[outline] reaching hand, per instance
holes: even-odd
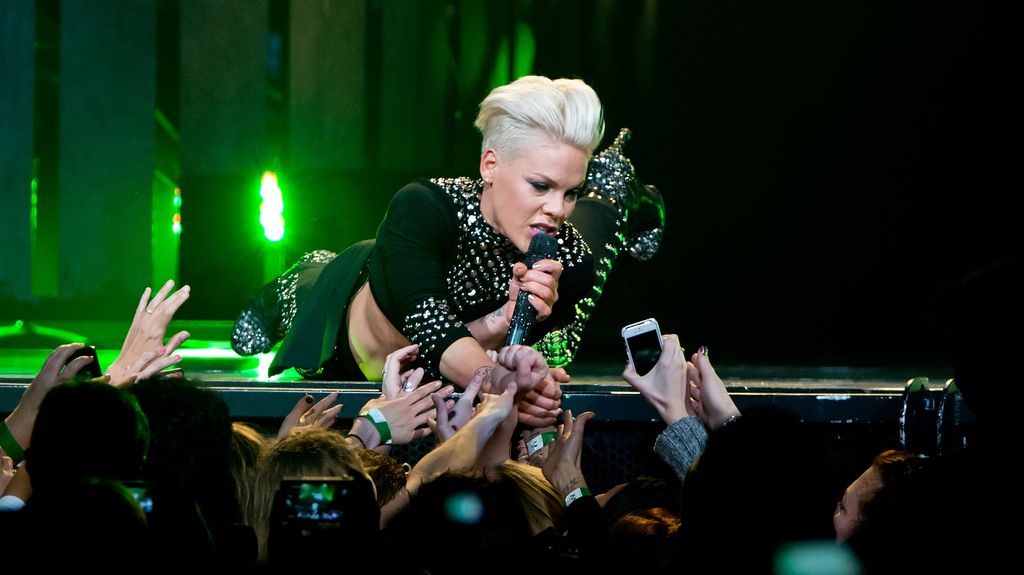
[[[586,423],[595,416],[595,412],[584,412],[574,419],[570,410],[566,410],[563,415],[563,424],[559,426],[558,434],[547,446],[548,454],[541,467],[545,476],[559,491],[563,497],[578,488],[587,486],[581,468],[581,454]]]
[[[636,388],[648,403],[657,410],[665,423],[670,425],[681,418],[694,415],[687,379],[688,365],[676,334],[665,334],[663,338],[663,348],[657,363],[647,374],[641,376],[636,373],[631,362],[627,364],[622,376],[632,387]]]
[[[477,374],[470,381],[464,391],[462,397],[457,400],[450,415],[444,399],[438,395],[432,393],[431,397],[436,411],[436,419],[432,417],[427,420],[429,426],[439,444],[449,439],[471,419],[474,413],[474,401],[481,387],[482,379],[481,375]]]
[[[410,393],[392,400],[383,397],[372,399],[365,404],[359,412],[362,413],[375,408],[379,410],[386,420],[391,434],[392,443],[398,445],[404,444],[430,435],[431,430],[427,425],[428,418],[436,418],[436,412],[431,394],[436,393],[445,401],[445,410],[454,407],[454,403],[446,399],[455,391],[452,386],[441,387],[441,382],[437,381],[421,386]],[[380,433],[364,416],[354,420],[351,432],[359,436],[365,446],[372,449],[381,444]]]
[[[23,449],[28,448],[38,408],[46,394],[55,387],[74,378],[83,367],[94,359],[90,356],[80,356],[68,362],[70,356],[83,347],[82,343],[72,343],[59,346],[48,356],[39,372],[29,385],[18,404],[6,420],[9,431]]]
[[[417,368],[413,370],[403,370],[403,367],[414,361],[418,354],[418,345],[413,344],[396,350],[387,356],[383,373],[382,392],[387,399],[395,399],[404,394],[410,393],[417,388],[422,380],[424,373],[423,368]]]
[[[718,429],[727,419],[741,414],[729,394],[726,387],[712,366],[706,352],[706,348],[702,347],[700,353],[695,353],[692,357],[693,363],[696,367],[691,378],[689,387],[694,412],[710,430]]]
[[[181,359],[180,355],[171,355],[191,335],[186,331],[177,332],[164,346],[164,338],[169,324],[177,310],[190,296],[190,287],[186,285],[169,296],[167,296],[174,284],[173,280],[169,280],[150,301],[151,289],[147,287],[142,294],[130,327],[118,356],[106,372],[111,378],[111,384],[117,387],[124,387],[136,380],[148,378]]]
[[[285,437],[295,428],[305,426],[317,426],[325,428],[333,427],[338,415],[343,408],[343,404],[333,405],[339,396],[338,392],[332,392],[314,405],[312,395],[306,395],[298,401],[289,414],[284,418],[277,434],[278,439]]]
[[[560,408],[560,400],[561,392],[556,379],[550,373],[543,355],[531,347],[515,345],[503,347],[498,353],[497,366],[493,369],[491,390],[504,390],[508,383],[516,383],[520,423],[529,427],[540,427],[554,424]],[[563,379],[567,378],[563,372],[556,377]],[[485,392],[487,388],[485,380]]]
[[[488,436],[492,434],[509,416],[515,404],[515,397],[517,390],[516,383],[508,383],[501,394],[489,393],[481,394],[481,400],[475,411],[474,419],[479,419],[479,423],[486,423],[485,429],[489,429]]]

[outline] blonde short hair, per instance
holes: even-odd
[[[596,92],[582,80],[561,78],[553,80],[543,76],[524,76],[506,85],[496,88],[481,102],[475,124],[483,136],[482,151],[491,148],[512,158],[517,157],[538,139],[538,133],[592,154],[600,142],[604,131],[603,109]]]

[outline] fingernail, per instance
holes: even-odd
[[[166,354],[166,350],[167,351],[165,346],[162,346],[157,349],[158,353],[162,355]]]
[[[701,355],[706,357],[708,354],[708,348],[703,345],[699,348],[698,353]]]
[[[305,402],[308,404],[312,404],[314,398],[310,395],[307,394],[304,398]]]
[[[183,358],[179,355],[175,355],[174,357],[174,361],[179,361]]]

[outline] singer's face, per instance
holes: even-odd
[[[481,157],[481,175],[485,183],[481,201],[481,212],[487,222],[499,233],[505,236],[522,252],[526,252],[533,234],[539,232],[555,235],[574,209],[578,191],[584,184],[588,159],[585,151],[544,136],[539,136],[536,144],[514,157],[503,156],[490,147]]]

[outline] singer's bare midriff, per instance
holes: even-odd
[[[347,311],[348,342],[352,356],[368,381],[379,381],[388,354],[402,347],[410,345],[410,341],[395,328],[380,309],[373,297],[369,282],[365,282],[351,302]]]

